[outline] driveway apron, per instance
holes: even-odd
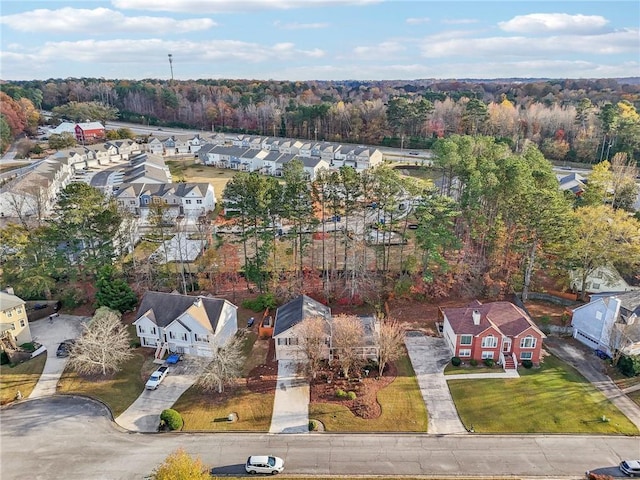
[[[131,431],[142,432],[157,432],[160,421],[160,415],[163,410],[171,408],[180,397],[198,378],[197,364],[186,358],[178,364],[170,366],[167,375],[156,390],[144,390],[141,394],[115,421],[120,426]]]
[[[554,339],[548,338],[545,342],[545,346],[549,351],[575,368],[613,403],[640,431],[640,407],[625,395],[610,378],[599,370],[597,357],[591,358],[586,355],[590,354],[568,343]]]
[[[444,369],[451,357],[450,353],[443,339],[423,335],[419,333],[412,332],[404,338],[407,350],[419,383],[420,389],[427,408],[428,416],[428,434],[447,434],[468,433],[460,420],[449,390],[444,374]]]
[[[273,409],[272,420],[269,433],[303,433],[308,432],[308,410],[310,395],[309,386],[307,382],[304,378],[297,374],[297,364],[292,361],[279,360],[278,365],[278,377]]]
[[[73,339],[79,336],[82,329],[82,324],[86,319],[86,317],[61,314],[50,322],[45,318],[30,323],[30,328],[33,339],[42,345],[46,348],[46,361],[41,375],[29,398],[39,398],[55,394],[58,382],[67,364],[68,358],[57,358],[56,353],[58,347],[61,342],[67,339]]]

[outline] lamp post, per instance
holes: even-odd
[[[171,74],[171,84],[173,84],[174,76],[173,77],[172,59],[172,54],[169,53],[168,56],[170,66]]]

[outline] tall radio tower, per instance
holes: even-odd
[[[171,72],[171,84],[173,84],[174,79],[172,63],[172,54],[169,53],[168,56]]]

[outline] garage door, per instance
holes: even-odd
[[[589,347],[596,349],[600,347],[599,342],[596,341],[590,337],[578,330],[576,330],[575,334],[575,338],[581,342]]]

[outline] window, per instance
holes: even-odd
[[[120,206],[124,206],[124,201],[122,200],[118,200],[118,205]]]
[[[536,340],[533,336],[529,335],[521,339],[520,344],[520,348],[534,348],[536,345]]]
[[[21,314],[22,313],[22,309],[23,308],[19,307],[16,309],[17,313],[17,314]]]
[[[25,320],[21,319],[23,320],[20,320],[20,326],[24,328],[26,324]]]
[[[482,347],[485,348],[496,348],[497,346],[497,338],[492,335],[483,338],[482,341]]]
[[[286,338],[278,338],[278,345],[282,345],[293,346],[298,345],[298,338],[296,337],[290,337]]]
[[[172,339],[176,339],[176,336],[174,332],[172,331],[170,331],[169,334],[169,338]]]
[[[470,357],[471,355],[471,349],[461,349],[460,348],[458,357]]]
[[[149,204],[149,198],[144,198],[144,202],[142,202],[146,205]]]
[[[11,323],[11,330],[16,330],[16,325],[13,323]]]
[[[181,340],[186,341],[187,341],[187,334],[185,333],[184,332],[181,336]]]
[[[598,311],[597,311],[595,315],[595,316],[597,320],[601,320],[602,318],[602,312]]]
[[[531,360],[532,358],[532,352],[521,352],[520,357],[521,360]]]
[[[202,200],[201,199],[197,199],[196,202],[198,204],[202,204]]]
[[[143,326],[141,325],[139,325],[138,328],[139,333],[144,334],[145,332],[145,330]]]
[[[185,202],[188,206],[189,205],[192,203],[190,199],[186,199]]]
[[[472,343],[472,335],[461,335],[460,338],[460,345],[471,345]]]
[[[7,312],[7,317],[12,317],[13,314],[12,311],[7,311],[6,314]]]
[[[492,351],[482,351],[482,357],[480,357],[484,360],[485,359],[493,359],[494,357],[494,352]]]
[[[209,340],[207,336],[198,335],[196,334],[195,338],[196,342],[200,342],[209,343]]]
[[[152,327],[151,329],[151,333],[154,334],[156,334],[156,327]]]

